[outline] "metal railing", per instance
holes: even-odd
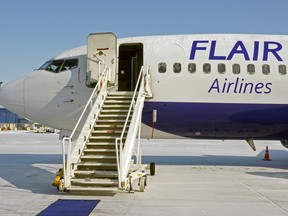
[[[145,97],[150,96],[151,98],[152,94],[151,85],[150,81],[151,81],[150,67],[147,63],[146,71],[144,73],[144,68],[142,65],[139,75],[133,96],[131,102],[124,126],[120,137],[115,140],[116,155],[117,161],[118,174],[118,178],[119,188],[121,187],[121,182],[124,181],[128,174],[130,161],[133,153],[133,149],[136,138],[137,132],[140,128],[141,124],[142,111],[144,106]],[[130,124],[125,143],[123,146],[123,140],[128,123],[133,108],[133,115]],[[140,133],[138,137],[140,139]],[[137,93],[138,91],[138,96]],[[118,147],[119,144],[119,149]],[[137,94],[137,98],[136,97]]]
[[[111,71],[111,69],[102,62],[99,62],[99,72],[102,65],[104,71],[100,74],[99,79],[89,99],[88,100],[86,105],[70,136],[68,137],[64,137],[62,141],[63,166],[64,189],[70,185],[70,180],[72,176],[72,172],[73,168],[72,164],[76,163],[79,159],[87,141],[87,137],[91,132],[93,128],[92,125],[94,125],[97,118],[100,113],[102,105],[103,105],[107,94],[107,85],[108,81]],[[85,121],[85,122],[78,137],[75,145],[72,150],[72,142],[76,132],[82,121]],[[67,151],[67,155],[66,152],[65,144],[68,141]],[[83,117],[87,116],[86,121]]]

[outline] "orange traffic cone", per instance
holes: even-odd
[[[270,161],[269,153],[268,146],[266,146],[266,149],[265,154],[263,160],[266,161]]]

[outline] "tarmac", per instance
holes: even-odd
[[[288,215],[288,151],[277,141],[255,141],[256,149],[255,153],[245,141],[236,141],[194,140],[190,139],[176,140],[142,140],[143,163],[156,162],[156,176],[148,176],[148,184],[145,192],[139,192],[137,184],[135,184],[135,193],[120,192],[116,193],[104,193],[87,195],[83,194],[74,194],[70,192],[59,192],[51,184],[58,169],[62,167],[61,142],[56,134],[36,134],[28,132],[0,132],[0,215],[36,215],[58,199],[97,199],[101,201],[89,215],[199,215],[208,216],[239,215],[268,216]],[[269,146],[270,161],[263,161],[266,145]]]

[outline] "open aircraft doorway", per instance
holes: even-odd
[[[119,83],[118,90],[121,91],[134,91],[136,85],[140,70],[143,64],[143,45],[142,43],[138,43],[136,44],[121,44],[119,47],[119,58],[118,79],[118,85]]]

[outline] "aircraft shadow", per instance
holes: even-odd
[[[247,174],[259,176],[273,178],[288,179],[288,172],[247,172]]]
[[[260,152],[257,156],[244,156],[214,155],[192,156],[142,156],[142,164],[148,164],[152,162],[156,162],[156,170],[158,165],[183,166],[224,166],[247,167],[270,168],[277,169],[275,172],[271,172],[271,170],[254,172],[245,172],[248,174],[261,176],[266,177],[281,178],[288,179],[288,152],[280,150],[270,150],[270,159],[273,154],[271,161],[266,161],[262,160],[265,153],[265,151]],[[287,170],[287,172],[283,171],[282,173],[279,169]]]
[[[270,159],[272,154],[274,155],[271,161],[262,161],[265,151],[260,152],[257,156],[246,156],[224,155],[214,155],[188,156],[159,156],[153,155],[149,156],[145,155],[142,156],[142,161],[144,164],[147,163],[154,162],[159,165],[189,165],[194,166],[192,165],[198,166],[202,165],[203,166],[207,165],[208,166],[233,166],[264,167],[284,169],[288,169],[288,152],[280,150],[270,150]]]
[[[51,185],[52,182],[55,177],[56,171],[61,168],[62,160],[62,155],[58,154],[0,154],[0,178],[5,179],[4,183],[0,185],[1,189],[17,187],[17,189],[28,190],[33,193],[46,194],[59,194],[56,188]],[[240,166],[270,168],[288,170],[288,152],[279,150],[270,150],[270,155],[274,155],[271,161],[263,161],[262,159],[265,152],[261,152],[256,156],[237,156],[221,155],[185,156],[159,156],[155,155],[148,156],[143,155],[142,160],[142,164],[154,162],[158,165],[183,166]],[[270,171],[246,172],[248,174],[267,177],[280,178],[288,179],[288,171],[279,172],[279,170],[273,172]],[[49,166],[48,170],[38,165]]]
[[[22,154],[0,154],[0,177],[9,183],[2,185],[0,185],[2,189],[6,187],[11,188],[15,187],[18,189],[28,190],[34,193],[47,194],[59,194],[56,188],[51,185],[51,184],[55,177],[57,169],[62,167],[55,166],[57,164],[61,166],[62,160],[62,156],[57,154]],[[55,169],[55,173],[38,167],[40,163],[48,166],[51,165],[49,168],[51,170]],[[54,169],[54,166],[59,167]]]

